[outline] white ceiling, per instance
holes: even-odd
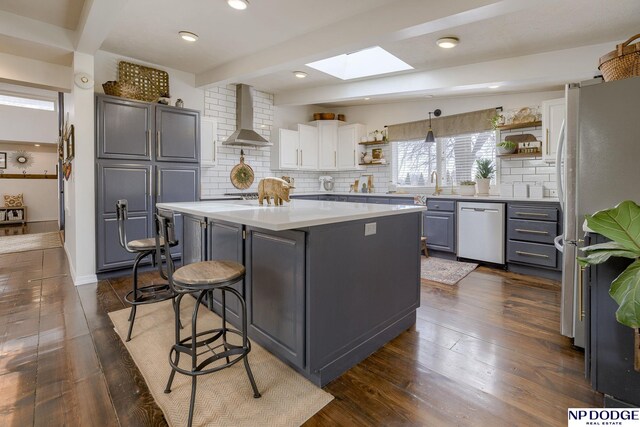
[[[71,30],[76,30],[85,0],[0,0],[0,9],[4,11]]]
[[[589,77],[596,73],[598,57],[640,29],[640,0],[460,0],[444,2],[417,0],[251,0],[248,10],[238,12],[228,7],[225,0],[92,0],[85,5],[84,0],[0,0],[0,52],[29,57],[67,66],[74,46],[80,50],[100,49],[196,74],[197,86],[244,82],[276,95],[276,103],[293,104],[359,105],[364,96],[371,96],[369,103],[434,96],[463,96],[484,93],[488,81],[498,81],[503,92],[556,89],[566,82]],[[344,82],[305,66],[308,62],[369,47],[379,45],[415,67],[414,71]],[[32,26],[17,36],[9,29],[16,14],[43,23],[43,29]],[[438,37],[452,35],[462,40],[457,48],[443,51],[434,44]],[[201,37],[196,44],[183,42],[177,34],[181,30],[193,31]],[[304,80],[293,78],[292,70],[305,70],[309,76]],[[538,64],[539,57],[552,64]]]

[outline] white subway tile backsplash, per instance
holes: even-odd
[[[523,167],[523,165],[522,161],[518,160],[501,160],[501,165],[508,168],[519,168]]]
[[[536,169],[531,167],[530,168],[518,167],[512,167],[510,170],[510,174],[513,175],[517,175],[534,174],[536,173]]]

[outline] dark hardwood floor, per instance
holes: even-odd
[[[31,234],[58,231],[59,229],[57,221],[41,221],[39,222],[28,222],[25,224],[16,224],[4,225],[0,226],[0,237],[4,236],[14,235]]]
[[[566,408],[602,406],[602,396],[592,391],[583,376],[583,354],[572,347],[569,340],[559,334],[559,283],[479,267],[454,287],[423,281],[421,303],[417,324],[326,387],[336,398],[307,422],[308,426],[335,425],[566,425]],[[101,425],[144,426],[167,425],[163,415],[155,404],[143,379],[114,330],[106,313],[127,307],[122,299],[131,286],[129,277],[105,280],[75,288],[69,278],[63,249],[0,255],[0,425],[13,426],[38,425]],[[150,285],[156,279],[155,273],[142,273],[141,281]]]

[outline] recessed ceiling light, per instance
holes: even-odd
[[[34,144],[34,146],[38,147],[41,145],[39,144]]]
[[[437,40],[437,45],[442,48],[449,49],[454,47],[458,45],[459,41],[460,40],[456,37],[444,37]]]
[[[233,8],[239,10],[245,10],[248,6],[249,3],[248,0],[227,0],[228,5]]]
[[[302,79],[306,77],[307,77],[307,73],[303,71],[294,71],[293,73],[296,78]]]
[[[198,40],[198,35],[194,33],[186,31],[180,31],[179,34],[182,39],[189,42],[194,42]]]
[[[365,97],[364,100],[370,100],[370,97]]]
[[[496,89],[500,87],[500,85],[491,85],[487,87],[490,89]]]

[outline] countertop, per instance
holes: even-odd
[[[546,202],[551,203],[560,201],[556,198],[528,198],[504,197],[499,195],[479,196],[464,196],[452,194],[442,194],[437,196],[429,194],[425,194],[427,199],[448,199],[476,201],[500,201],[511,202],[515,201],[532,202]],[[372,197],[407,198],[411,198],[417,195],[423,196],[423,194],[399,193],[364,193],[342,192],[296,192],[290,194],[293,196],[316,195],[330,195],[353,196]]]
[[[289,203],[285,202],[283,206],[266,205],[260,206],[257,200],[231,200],[173,203],[158,203],[157,207],[187,214],[257,227],[275,231],[288,230],[342,222],[418,212],[425,210],[425,206],[407,205],[393,205],[339,202],[307,200],[298,200],[294,199]]]

